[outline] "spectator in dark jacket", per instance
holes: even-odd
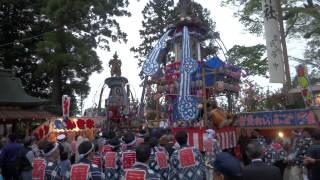
[[[262,145],[258,142],[252,142],[248,144],[247,151],[248,156],[251,160],[251,164],[245,167],[243,171],[243,180],[282,180],[281,174],[279,168],[278,168],[274,166],[270,166],[266,164],[262,161],[263,150]]]
[[[234,157],[228,153],[224,152],[222,152],[218,154],[217,155],[213,165],[215,170],[214,173],[214,180],[240,180],[241,178],[241,171],[240,162]]]
[[[2,174],[5,180],[16,180],[19,175],[19,174],[17,166],[17,159],[18,153],[22,147],[22,145],[16,142],[17,138],[14,134],[10,134],[12,135],[9,135],[9,143],[4,146],[0,155],[0,165],[2,170]]]
[[[18,164],[20,172],[20,177],[21,175],[22,180],[28,180],[32,179],[32,168],[33,170],[32,164],[33,160],[37,157],[37,152],[36,152],[32,149],[32,145],[35,143],[36,139],[34,137],[26,136],[24,140],[24,145],[19,152],[18,159]]]

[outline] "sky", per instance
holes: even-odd
[[[95,73],[91,75],[89,82],[91,89],[90,94],[84,102],[84,109],[95,107],[98,103],[101,88],[106,78],[110,77],[110,69],[107,64],[115,52],[116,50],[122,62],[122,76],[128,78],[130,86],[134,96],[138,99],[140,99],[142,87],[140,87],[141,81],[138,75],[140,71],[138,67],[138,60],[134,58],[134,53],[130,51],[130,47],[137,46],[142,42],[138,31],[142,28],[142,22],[143,18],[141,13],[148,0],[129,0],[130,4],[128,8],[132,15],[131,17],[122,17],[117,19],[123,31],[127,33],[128,37],[127,36],[128,41],[126,44],[114,43],[110,45],[111,49],[110,52],[100,49],[96,50],[98,55],[103,64],[104,70],[100,73]],[[216,31],[220,32],[221,39],[225,44],[228,49],[237,44],[249,46],[258,44],[259,43],[265,44],[265,41],[263,37],[258,37],[245,31],[244,26],[232,15],[237,9],[229,7],[220,7],[221,0],[194,0],[199,3],[205,8],[209,9],[212,17],[216,24]],[[295,57],[303,58],[303,52],[305,48],[305,42],[301,40],[293,40],[295,41],[287,40],[288,54]],[[270,87],[274,89],[282,88],[281,84],[268,83],[269,80],[261,77],[255,77],[252,79],[264,87]],[[295,76],[294,67],[297,63],[290,62],[291,72],[291,77]],[[109,89],[107,87],[103,94],[103,104],[109,93]],[[220,54],[222,60],[224,55]]]

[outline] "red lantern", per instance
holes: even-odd
[[[78,119],[77,121],[77,125],[79,129],[85,129],[85,121],[82,119]]]
[[[69,120],[66,122],[66,126],[68,130],[70,130],[76,128],[76,125],[73,121]]]
[[[86,122],[86,126],[87,128],[92,129],[94,126],[94,121],[92,119],[88,119]]]
[[[49,126],[48,125],[44,125],[43,128],[45,136],[47,133],[48,135],[49,130]]]

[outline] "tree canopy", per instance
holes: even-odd
[[[15,1],[11,0],[1,1],[0,18],[1,25],[0,29],[1,35],[0,43],[6,48],[1,48],[0,54],[1,60],[5,68],[16,68],[18,72],[18,76],[22,78],[24,86],[33,95],[37,95],[41,97],[50,97],[53,106],[52,110],[60,114],[61,98],[63,94],[71,95],[73,108],[71,108],[72,114],[76,114],[76,103],[75,99],[77,96],[84,98],[88,95],[90,88],[88,82],[89,76],[94,72],[100,72],[102,69],[101,62],[95,51],[98,47],[110,50],[109,41],[122,41],[126,42],[126,33],[122,32],[118,23],[115,18],[122,16],[128,16],[131,14],[125,9],[128,5],[128,0],[95,0],[91,1],[81,0],[50,0],[46,1],[36,0],[21,0]]]
[[[305,58],[303,63],[305,63],[318,68],[320,64],[319,63],[317,53],[319,51],[320,21],[320,0],[289,0],[287,1],[282,1],[282,6],[283,18],[285,26],[285,33],[288,38],[304,38],[307,42],[307,47],[304,55]],[[239,20],[244,26],[247,31],[256,35],[261,36],[263,33],[263,24],[262,7],[261,0],[247,0],[241,1],[223,0],[222,3],[223,6],[232,6],[237,7],[238,11],[234,13],[235,17],[239,18]]]

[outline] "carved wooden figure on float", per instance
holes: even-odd
[[[121,60],[118,59],[118,57],[117,52],[116,52],[113,57],[114,58],[110,60],[109,63],[109,67],[111,67],[111,77],[115,77],[113,76],[120,77],[121,75],[121,68],[122,64]]]

